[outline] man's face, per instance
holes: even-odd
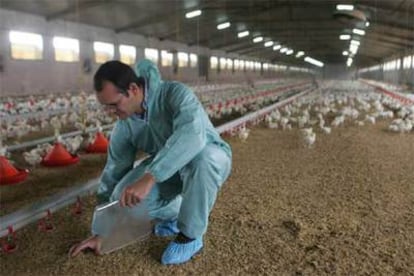
[[[112,82],[106,81],[103,83],[103,87],[101,91],[97,92],[97,97],[98,101],[102,104],[109,114],[118,116],[119,119],[125,119],[135,113],[142,113],[143,111],[141,107],[141,104],[143,100],[143,91],[134,83],[132,83],[127,91],[120,91]],[[126,92],[129,96],[125,95]]]

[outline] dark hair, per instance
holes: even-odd
[[[108,81],[112,83],[119,89],[121,93],[128,95],[126,91],[128,90],[131,83],[136,83],[139,87],[144,88],[145,86],[145,81],[143,77],[138,77],[135,73],[131,67],[119,61],[113,60],[105,63],[100,66],[94,76],[94,89],[98,92],[102,91],[104,81]]]

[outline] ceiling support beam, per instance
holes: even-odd
[[[58,19],[67,15],[75,13],[82,10],[92,8],[98,6],[105,5],[110,3],[114,0],[89,0],[91,1],[87,1],[75,2],[77,3],[71,5],[67,8],[57,12],[55,12],[45,16],[46,20],[49,21],[56,19]]]

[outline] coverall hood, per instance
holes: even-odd
[[[156,65],[151,61],[147,59],[144,59],[137,63],[137,64],[134,69],[135,69],[135,72],[138,77],[142,77],[145,79],[146,87],[146,91],[148,91],[149,96],[159,89],[159,88],[161,84],[161,76],[159,71]]]

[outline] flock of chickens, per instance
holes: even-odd
[[[94,139],[97,131],[89,132],[87,128],[94,127],[102,133],[101,125],[111,125],[116,118],[107,115],[99,105],[94,94],[89,95],[83,92],[78,95],[67,94],[62,97],[49,95],[36,98],[32,96],[24,99],[18,99],[6,98],[0,105],[0,115],[2,119],[0,125],[0,154],[6,156],[6,147],[3,142],[9,144],[21,142],[34,134],[40,135],[54,132],[54,140],[64,146],[70,153],[75,154],[85,149]],[[258,102],[262,105],[264,102],[260,94],[264,89],[284,85],[287,81],[263,81],[257,84],[257,89],[234,84],[211,85],[199,86],[194,90],[205,106],[216,106],[218,110],[213,110],[214,114],[222,114],[231,113],[233,109],[238,112],[243,113],[247,112],[247,107]],[[52,148],[52,143],[43,143],[30,150],[23,152],[25,162],[32,166],[38,165],[42,159]],[[220,102],[231,101],[236,98],[244,99],[223,109]],[[78,131],[82,133],[72,137],[62,138],[61,132]],[[109,138],[109,130],[105,134]]]
[[[293,103],[286,105],[279,109],[273,111],[262,119],[268,128],[275,129],[289,130],[295,127],[299,128],[301,133],[303,142],[306,147],[312,147],[316,140],[317,133],[330,134],[333,128],[337,128],[345,124],[360,126],[368,124],[374,124],[379,120],[391,120],[388,129],[391,132],[404,133],[411,133],[414,129],[414,105],[404,105],[397,100],[383,94],[376,92],[373,88],[359,82],[338,82],[325,83],[323,87],[298,99]],[[236,133],[240,139],[244,141],[248,138],[249,130],[245,126],[241,126]]]
[[[353,124],[357,126],[362,126],[366,124],[374,124],[379,120],[387,119],[391,121],[388,130],[394,132],[407,133],[412,132],[414,123],[414,105],[403,105],[399,102],[385,95],[378,93],[371,87],[360,82],[337,81],[321,83],[321,87],[306,95],[256,120],[253,124],[264,122],[267,127],[274,129],[288,130],[296,127],[300,129],[303,142],[306,147],[312,147],[316,140],[317,134],[330,134],[334,128],[338,128],[345,124]],[[88,146],[93,140],[96,132],[88,133],[86,128],[94,126],[102,133],[102,125],[112,124],[116,118],[107,116],[99,106],[94,95],[88,95],[83,92],[78,95],[62,97],[53,97],[49,96],[36,100],[33,96],[27,100],[11,104],[11,99],[0,104],[0,117],[10,119],[1,121],[0,128],[0,134],[3,139],[8,138],[7,142],[16,141],[29,134],[38,131],[46,132],[53,129],[55,140],[65,146],[68,151],[74,154]],[[256,110],[273,101],[279,96],[275,93],[263,92],[270,91],[276,87],[294,83],[291,79],[282,81],[268,81],[257,84],[255,89],[238,85],[206,86],[196,88],[196,93],[205,107],[211,119],[234,113],[243,114],[249,111]],[[53,146],[49,143],[45,143],[23,153],[24,160],[32,166],[36,166]],[[248,137],[250,130],[244,125],[231,132],[245,142]],[[61,135],[62,129],[69,130],[80,130],[82,134],[63,139]],[[0,138],[0,155],[6,155],[5,149]],[[64,113],[56,114],[60,110]]]

